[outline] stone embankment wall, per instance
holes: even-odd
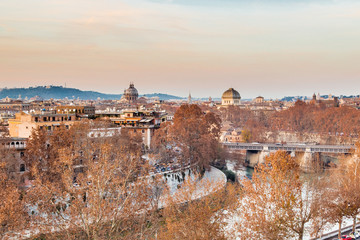
[[[150,185],[153,180],[159,177],[162,181],[155,185],[153,190],[154,196],[153,200],[159,197],[158,208],[162,208],[166,206],[166,199],[169,197],[168,194],[172,196],[178,195],[178,190],[180,194],[184,194],[184,183],[190,180],[192,186],[185,186],[185,190],[190,187],[189,191],[191,192],[191,199],[185,197],[189,197],[187,193],[181,201],[181,197],[175,197],[179,202],[177,203],[182,203],[191,200],[194,200],[202,198],[224,188],[226,186],[227,180],[225,174],[217,168],[212,167],[208,170],[202,175],[195,169],[189,166],[185,169],[178,169],[171,171],[155,174],[148,176]],[[164,191],[166,187],[169,191]]]

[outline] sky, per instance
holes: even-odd
[[[360,1],[356,0],[101,0],[0,0],[0,88],[58,85],[108,93],[121,94],[132,81],[140,93],[166,93],[186,97],[190,92],[193,97],[220,97],[224,91],[231,87],[237,90],[243,98],[252,98],[260,95],[266,98],[277,98],[301,95],[310,96],[314,93],[342,95],[360,95]]]

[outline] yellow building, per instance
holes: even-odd
[[[260,96],[259,96],[255,98],[254,102],[257,103],[264,103],[264,97]]]
[[[95,115],[95,107],[93,106],[73,106],[69,105],[67,106],[57,106],[56,109],[56,113],[59,114],[75,114],[78,116],[83,116],[90,117]]]
[[[222,141],[228,143],[239,143],[243,142],[243,139],[241,134],[242,132],[238,130],[238,131],[234,129],[233,131],[225,132],[222,137]]]
[[[68,128],[73,125],[77,120],[78,122],[78,117],[74,114],[56,114],[52,113],[36,114],[27,114],[23,112],[15,114],[15,119],[8,119],[9,127],[9,133],[11,137],[18,138],[29,138],[31,134],[32,130],[37,128],[44,129],[51,131],[60,126],[60,125],[64,125]]]

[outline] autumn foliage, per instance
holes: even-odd
[[[76,238],[95,239],[110,238],[114,236],[125,236],[133,239],[146,224],[139,212],[146,214],[146,210],[152,210],[148,200],[151,193],[151,186],[144,177],[148,174],[147,163],[141,159],[141,139],[125,131],[120,134],[115,134],[110,137],[103,137],[91,138],[88,124],[73,126],[70,131],[62,127],[52,133],[38,129],[33,133],[28,146],[28,163],[30,167],[33,186],[26,194],[26,199],[32,207],[31,217],[36,228],[48,234],[59,232],[68,239]]]
[[[352,138],[357,137],[360,130],[360,113],[357,109],[348,107],[326,107],[323,105],[308,104],[299,100],[295,104],[294,106],[286,110],[275,112],[258,111],[254,112],[234,106],[222,110],[223,121],[229,121],[233,123],[235,127],[246,129],[251,131],[251,141],[265,141],[264,132],[270,132],[276,135],[279,131],[296,132],[301,134],[306,133],[313,133],[325,136],[336,136],[346,138]]]
[[[271,240],[296,238],[302,240],[306,229],[305,224],[316,218],[319,214],[320,204],[320,196],[316,190],[316,184],[310,181],[304,182],[300,177],[300,169],[297,161],[284,151],[279,151],[266,158],[265,163],[258,166],[253,175],[252,180],[242,180],[244,197],[239,201],[239,205],[237,213],[239,214],[238,231],[243,239],[252,238],[256,236],[258,238]]]
[[[236,185],[229,184],[225,188],[221,182],[214,182],[210,180],[204,180],[200,183],[195,179],[187,179],[181,187],[175,194],[168,197],[167,202],[167,207],[162,210],[164,224],[159,230],[159,239],[170,240],[195,239],[193,240],[211,239],[218,240],[227,239],[226,232],[226,220],[228,212],[232,210],[236,205],[239,190]],[[193,198],[201,193],[205,196],[195,199]]]
[[[175,158],[184,166],[188,164],[195,164],[201,168],[209,169],[210,164],[221,158],[221,148],[219,144],[220,128],[221,121],[218,116],[211,112],[205,114],[197,105],[182,105],[176,112],[174,116],[173,124],[169,124],[162,126],[162,128],[158,130],[154,138],[154,151],[162,157],[165,162]]]
[[[9,178],[9,175],[6,166],[5,162],[1,161],[0,164],[0,187],[1,191],[0,198],[0,237],[2,240],[6,233],[8,237],[9,236],[17,236],[16,234],[11,232],[19,229],[23,229],[27,227],[29,218],[26,210],[25,203],[23,199],[23,195],[17,186],[17,182],[16,182]]]

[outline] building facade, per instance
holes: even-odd
[[[11,179],[18,183],[19,187],[25,188],[30,185],[29,180],[29,170],[27,165],[26,167],[25,156],[25,151],[27,143],[27,139],[19,138],[10,138],[6,137],[0,139],[0,151],[4,161],[5,161],[7,166],[7,170]]]
[[[59,114],[75,114],[79,117],[94,117],[95,115],[95,107],[93,106],[75,106],[70,105],[66,106],[57,106],[56,109],[56,113]]]
[[[22,112],[15,114],[15,119],[8,119],[9,127],[9,133],[11,137],[16,138],[28,138],[31,136],[32,130],[37,128],[46,130],[51,131],[63,124],[67,128],[71,127],[71,126],[80,119],[74,114],[61,114],[51,113],[33,114],[29,114]]]
[[[162,123],[166,122],[167,118],[167,114],[164,112],[158,112],[151,110],[137,111],[139,110],[123,110],[119,117],[114,117],[110,118],[111,122],[117,125],[120,125],[123,129],[127,129],[135,133],[141,134],[143,142],[149,148],[151,144],[152,135],[153,137],[155,130],[159,128]]]
[[[30,109],[30,104],[26,103],[24,103],[21,101],[13,101],[9,102],[0,102],[0,112],[12,112],[29,111]]]
[[[309,102],[316,105],[322,105],[326,107],[339,107],[339,101],[338,97],[334,97],[331,95],[330,94],[328,99],[325,99],[321,98],[320,94],[316,95],[314,92],[313,97],[313,99]]]

